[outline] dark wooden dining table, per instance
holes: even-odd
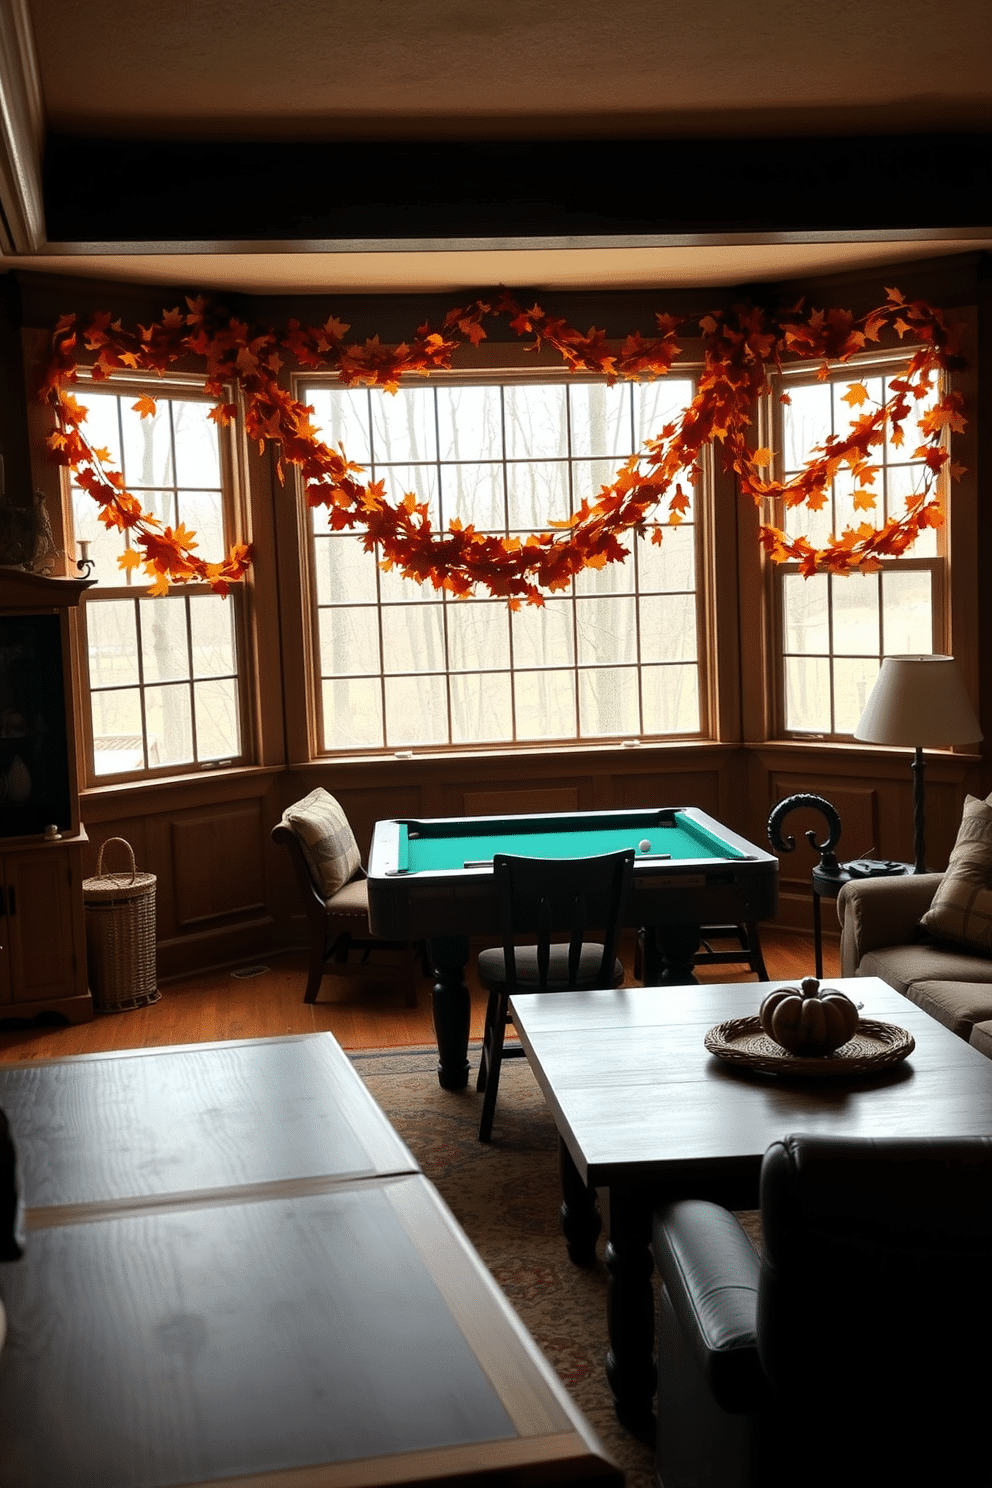
[[[704,1197],[738,1210],[757,1208],[760,1164],[768,1145],[790,1133],[879,1137],[992,1135],[992,1062],[876,977],[831,981],[863,1005],[862,1016],[895,1024],[912,1034],[916,1046],[904,1061],[877,1072],[830,1080],[763,1074],[734,1067],[707,1053],[703,1037],[714,1025],[755,1013],[764,994],[779,983],[708,984],[691,987],[627,988],[601,992],[515,995],[510,1001],[513,1021],[557,1125],[562,1155],[562,1223],[571,1257],[579,1263],[590,1263],[601,1224],[595,1191],[604,1191],[609,1236],[606,1250],[609,1347],[606,1367],[621,1422],[638,1427],[649,1417],[655,1388],[653,1263],[650,1250],[651,1216],[657,1204],[681,1197]]]
[[[0,1488],[195,1488],[222,1481],[246,1487],[356,1488],[373,1483],[424,1485],[439,1482],[582,1483],[618,1488],[621,1475],[509,1305],[438,1193],[372,1098],[332,1035],[324,1033],[0,1065],[0,1106],[10,1118],[23,1196],[23,1258],[0,1265],[8,1331],[0,1362]]]

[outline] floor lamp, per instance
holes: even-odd
[[[914,776],[915,874],[925,873],[924,842],[924,768],[923,749],[977,743],[984,736],[954,664],[954,657],[937,655],[916,655],[885,657],[853,737],[871,743],[915,747]]]

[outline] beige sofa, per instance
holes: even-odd
[[[921,925],[921,918],[930,911],[938,889],[944,884],[945,875],[937,873],[915,876],[854,880],[843,886],[836,904],[841,925],[841,976],[878,976],[992,1059],[992,955],[952,940],[939,938]]]

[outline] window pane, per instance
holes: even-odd
[[[216,423],[210,417],[210,405],[200,401],[171,399],[175,440],[176,484],[181,487],[221,487],[221,475]]]
[[[631,668],[600,668],[579,671],[579,695],[580,735],[585,738],[612,736],[637,736],[640,732],[639,705],[636,669]]]
[[[828,579],[826,575],[817,575],[807,579],[795,574],[788,574],[782,577],[784,647],[785,653],[824,654],[829,650],[829,602]]]
[[[319,613],[320,670],[322,676],[361,674],[379,670],[379,638],[375,610],[347,606],[323,609]]]
[[[695,390],[692,381],[687,378],[663,376],[655,380],[631,384],[634,415],[634,447],[639,447],[646,439],[659,436],[664,426],[679,419],[684,409],[691,403]]]
[[[172,431],[168,399],[158,399],[156,415],[146,418],[134,415],[130,407],[122,408],[123,420],[123,442],[124,473],[126,485],[134,489],[172,487],[175,483],[172,443]]]
[[[628,557],[621,562],[610,563],[599,569],[587,568],[576,575],[573,581],[576,595],[607,595],[634,592],[636,585],[636,570],[634,556],[631,552]],[[632,547],[635,540],[632,535],[623,540],[623,546]]]
[[[211,563],[219,561],[226,555],[227,547],[225,540],[222,493],[218,490],[183,490],[177,498],[178,520],[190,530],[195,532],[196,555]]]
[[[196,727],[196,753],[199,762],[237,757],[241,752],[237,684],[235,679],[217,679],[194,683],[194,696]]]
[[[504,387],[506,458],[536,460],[561,457],[567,455],[566,387],[561,384],[541,385],[528,384]]]
[[[425,387],[411,388],[405,387],[393,394],[382,394],[371,398],[372,444],[373,455],[377,465],[384,462],[435,461],[437,454],[433,389]]]
[[[90,683],[91,687],[117,686],[138,683],[139,677],[135,608],[132,600],[104,601],[99,604],[88,603],[85,608]]]
[[[507,467],[508,526],[511,531],[543,531],[551,521],[566,521],[570,514],[569,475],[567,463],[563,462],[532,463],[516,463]]]
[[[929,654],[933,651],[935,642],[933,621],[932,576],[928,570],[907,570],[900,572],[885,572],[881,577],[883,612],[884,655]]]
[[[321,535],[314,539],[315,572],[318,604],[322,605],[347,599],[356,604],[376,602],[376,560],[374,554],[365,552],[360,538],[352,535],[330,536]],[[326,513],[314,514],[319,517],[326,519]],[[408,589],[413,593],[413,585],[407,585]]]
[[[322,687],[323,729],[325,747],[330,750],[379,749],[384,743],[381,690],[378,678],[323,680]]]
[[[618,382],[611,387],[604,384],[575,384],[568,388],[571,419],[571,447],[574,455],[607,455],[622,459],[632,452],[630,384]]]
[[[545,739],[573,739],[577,732],[576,707],[576,674],[570,670],[516,673],[514,680],[516,723],[516,736],[521,741],[535,741]]]
[[[411,745],[440,745],[448,743],[446,682],[444,676],[424,676],[420,677],[390,677],[385,680],[386,728],[387,743],[391,748]]]
[[[437,395],[440,458],[445,461],[502,459],[501,389],[496,386],[472,387],[438,387]]]
[[[194,677],[229,675],[235,672],[235,654],[233,624],[234,609],[230,600],[215,595],[190,597],[190,618],[192,641],[192,670]]]
[[[141,645],[144,679],[149,682],[173,681],[190,676],[186,605],[184,597],[169,596],[140,601],[139,611],[141,630]]]
[[[642,598],[640,604],[641,626],[641,653],[643,661],[686,661],[695,659],[697,652],[695,595],[647,596]]]
[[[506,526],[503,480],[503,466],[499,464],[472,462],[444,467],[441,484],[442,499],[441,510],[442,525],[447,528],[453,518],[460,520],[463,526],[471,525],[481,532],[504,531]]]
[[[636,543],[639,591],[686,591],[695,589],[695,546],[696,534],[694,525],[684,524],[678,527],[662,529],[662,540],[660,544],[652,542],[650,533]]]
[[[137,690],[114,690],[107,692],[95,692],[91,698],[94,744],[94,773],[98,776],[121,773],[144,768],[144,753],[140,699]]]
[[[377,478],[384,481],[386,497],[394,504],[398,503],[408,494],[412,494],[418,503],[427,503],[431,525],[437,527],[440,518],[439,507],[438,474],[436,465],[420,465],[401,464],[387,467],[377,467]]]
[[[787,387],[787,394],[790,400],[784,419],[783,463],[785,471],[791,473],[798,471],[807,463],[816,447],[822,445],[832,431],[832,396],[829,384],[795,385],[790,383]]]
[[[415,606],[405,605],[392,606],[382,611],[383,666],[386,673],[444,671],[446,663],[443,608],[440,604]]]
[[[839,659],[834,663],[834,732],[853,734],[878,674],[879,664],[875,657],[867,658]]]
[[[643,733],[648,734],[685,734],[698,732],[700,727],[698,673],[696,666],[646,666],[641,668],[641,678],[643,713]]]
[[[306,394],[306,402],[314,408],[313,423],[324,443],[336,451],[342,445],[349,460],[367,467],[371,461],[369,413],[369,391],[363,388],[336,388],[332,391],[328,389],[310,388]]]
[[[82,540],[90,542],[89,555],[95,564],[94,575],[107,585],[125,584],[125,573],[118,566],[118,558],[126,552],[127,543],[124,533],[105,527],[99,519],[100,508],[89,495],[74,485],[72,491],[73,532],[77,543]]]
[[[633,598],[600,598],[576,600],[576,622],[579,662],[601,664],[611,662],[636,661],[636,612]]]
[[[879,587],[877,574],[853,574],[846,577],[831,577],[830,587],[833,615],[833,648],[836,655],[877,655],[880,645],[879,622]]]
[[[788,730],[809,733],[829,733],[831,729],[830,667],[827,658],[786,656],[785,661],[785,725]]]
[[[511,678],[509,672],[489,672],[485,674],[461,674],[450,677],[452,743],[471,743],[476,741],[505,742],[512,739],[513,719]]]
[[[509,638],[509,612],[505,604],[498,601],[484,603],[465,601],[446,606],[448,629],[448,664],[452,671],[491,669],[496,672],[508,668],[510,663]]]
[[[149,767],[192,763],[194,759],[192,717],[190,690],[188,683],[177,686],[148,687],[144,693]]]
[[[571,664],[574,660],[572,619],[573,609],[567,600],[550,599],[543,607],[525,606],[511,616],[515,665],[519,668],[542,667],[558,664]]]

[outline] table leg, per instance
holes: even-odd
[[[815,973],[817,979],[822,979],[823,972],[822,967],[822,939],[820,895],[814,886],[813,891],[813,917],[814,939]]]
[[[607,1313],[610,1346],[606,1358],[606,1374],[613,1394],[618,1421],[630,1430],[641,1430],[650,1421],[656,1386],[656,1370],[654,1360],[654,1296],[652,1284],[653,1260],[650,1246],[652,1207],[650,1191],[638,1187],[611,1186],[609,1200],[609,1236],[605,1256],[608,1274]]]
[[[432,995],[433,1020],[439,1055],[438,1074],[439,1083],[443,1089],[458,1090],[467,1087],[469,1070],[467,1054],[470,1026],[471,1001],[464,975],[469,953],[468,939],[464,937],[440,937],[429,940],[428,951],[436,979]]]
[[[559,1166],[562,1194],[560,1220],[568,1254],[573,1263],[580,1266],[591,1266],[596,1262],[595,1247],[602,1225],[596,1201],[595,1191],[589,1188],[582,1179],[564,1141],[559,1136]]]
[[[696,985],[693,969],[694,959],[700,944],[700,929],[698,924],[684,923],[667,923],[643,927],[644,986]]]

